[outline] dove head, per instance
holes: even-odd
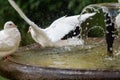
[[[32,33],[30,34],[34,33],[33,28],[30,26],[28,30],[28,33]]]
[[[28,34],[29,32],[34,40],[35,39],[36,31],[35,33],[34,29],[30,26],[28,30]]]
[[[4,29],[16,28],[16,25],[11,21],[7,21],[4,25]]]

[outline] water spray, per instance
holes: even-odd
[[[106,34],[105,32],[106,36],[107,50],[107,52],[108,56],[112,57],[113,55],[113,45],[115,36],[116,28],[115,30],[115,25],[112,19],[110,14],[109,13],[105,13],[104,17],[105,16],[106,32]]]

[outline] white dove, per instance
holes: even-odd
[[[115,20],[116,28],[120,28],[120,12],[115,18]]]
[[[53,22],[48,28],[44,29],[42,29],[39,27],[33,22],[29,19],[27,17],[22,11],[16,4],[13,0],[8,0],[12,6],[19,14],[30,26],[29,30],[33,39],[43,47],[54,47],[58,46],[62,47],[60,46],[73,45],[82,45],[84,41],[83,40],[78,38],[77,36],[79,35],[80,31],[79,23],[80,21],[84,21],[91,16],[95,15],[95,13],[87,13],[80,16],[80,15],[71,16],[67,17],[65,16],[58,19]]]
[[[48,28],[44,29],[38,28],[40,29],[35,30],[37,29],[34,29],[34,27],[30,26],[29,30],[33,39],[38,43],[42,45],[43,47],[52,46],[58,46],[62,47],[60,46],[75,45],[73,46],[78,45],[83,45],[84,41],[82,39],[78,38],[78,36],[80,33],[79,22],[78,18],[80,17],[80,15],[76,15],[74,16],[70,16],[66,17],[64,16],[54,21]],[[81,18],[80,19],[84,19],[80,21],[82,21],[86,20],[89,17],[94,15],[96,13],[88,13],[81,15]],[[64,39],[62,38],[67,35],[68,36]],[[41,32],[42,30],[42,34]]]
[[[9,21],[4,24],[4,29],[0,31],[0,57],[4,57],[11,54],[15,51],[16,51],[16,50],[18,47],[21,40],[21,36],[19,30],[18,30],[16,25],[11,21]]]

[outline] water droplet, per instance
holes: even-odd
[[[111,52],[113,49],[111,46],[110,48]]]
[[[112,26],[112,23],[110,23],[109,26]]]
[[[86,24],[89,25],[89,23]]]
[[[112,37],[115,37],[117,35],[112,35]]]
[[[104,20],[104,22],[107,22],[107,20]]]
[[[108,60],[112,61],[114,59],[111,57],[106,57],[105,60]]]
[[[91,16],[90,20],[94,19],[92,18]]]
[[[106,33],[108,34],[109,33],[106,29]]]
[[[106,24],[106,28],[107,27],[110,25]]]
[[[75,35],[76,33],[77,32],[72,33]]]

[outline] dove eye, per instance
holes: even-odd
[[[13,24],[8,24],[11,26]]]

